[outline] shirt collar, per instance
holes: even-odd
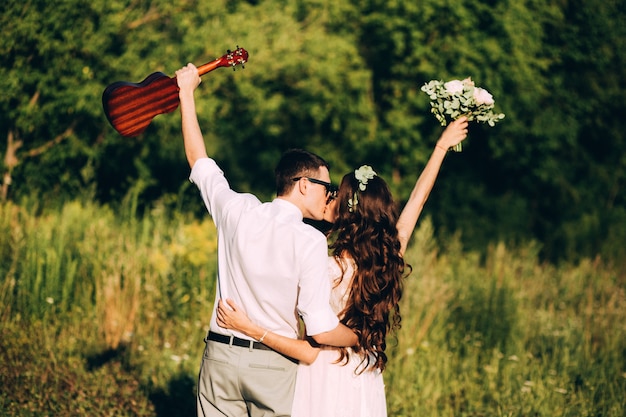
[[[275,198],[272,202],[272,204],[276,204],[280,210],[284,212],[284,215],[296,221],[303,221],[303,213],[296,205],[285,199],[279,198]]]

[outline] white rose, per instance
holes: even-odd
[[[445,83],[444,86],[446,90],[449,94],[454,94],[461,93],[463,90],[463,84],[461,81],[457,80],[452,80],[450,81]]]
[[[492,96],[487,90],[477,87],[474,90],[474,95],[473,93],[474,98],[478,105],[490,105],[494,104],[494,101]]]

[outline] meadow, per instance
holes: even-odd
[[[27,201],[19,205],[8,203],[0,205],[0,411],[5,416],[68,416],[83,415],[112,416],[179,416],[195,414],[195,382],[214,296],[215,280],[216,232],[209,216],[201,221],[158,208],[139,216],[131,200],[118,210],[79,200],[53,209]],[[426,217],[416,231],[406,257],[414,270],[406,281],[402,305],[402,329],[388,341],[389,364],[385,372],[389,416],[432,416],[625,416],[626,410],[626,269],[599,257],[555,265],[539,260],[540,245],[533,241],[513,248],[497,242],[480,253],[465,251],[456,238],[445,242],[437,241],[431,222]]]

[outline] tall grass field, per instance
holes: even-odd
[[[130,203],[125,210],[115,210],[85,202],[73,202],[56,209],[42,209],[31,203],[0,205],[0,416],[195,416],[195,384],[214,297],[217,235],[209,215],[202,222],[157,208],[139,217]],[[599,258],[552,266],[539,260],[539,245],[531,243],[513,249],[497,243],[481,254],[464,251],[457,240],[436,242],[431,223],[426,219],[418,227],[406,257],[413,270],[407,279],[401,305],[402,329],[388,340],[389,361],[385,376],[389,416],[502,416],[519,417],[590,416],[623,417],[626,413],[626,269]]]

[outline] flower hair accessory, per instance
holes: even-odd
[[[359,169],[355,170],[355,177],[359,183],[358,187],[361,192],[365,191],[367,184],[369,180],[374,178],[378,174],[368,165],[362,165]],[[358,203],[358,198],[356,190],[352,198],[348,200],[348,206],[349,212],[353,212],[355,207]]]

